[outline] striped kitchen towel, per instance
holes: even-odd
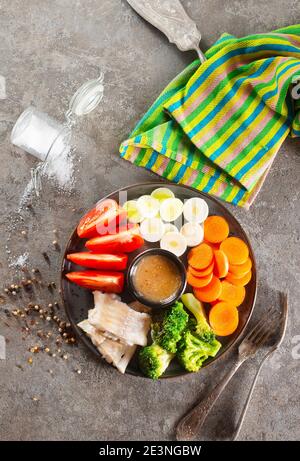
[[[120,148],[120,153],[123,158],[148,169],[174,182],[188,185],[213,195],[228,202],[248,208],[260,189],[278,150],[289,133],[293,137],[300,136],[300,100],[292,98],[290,88],[300,75],[300,25],[295,25],[264,34],[251,35],[239,39],[225,33],[206,53],[207,61],[200,65],[198,60],[192,63],[169,84],[150,108]]]

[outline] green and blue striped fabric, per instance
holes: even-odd
[[[284,140],[289,134],[293,137],[300,137],[300,101],[292,98],[290,89],[293,83],[300,74],[300,25],[295,25],[264,34],[259,34],[238,38],[225,33],[206,53],[207,60],[201,66],[199,60],[194,61],[167,86],[147,112],[120,148],[120,153],[123,158],[148,169],[174,182],[185,184],[218,197],[228,202],[248,208],[258,193],[277,153]]]

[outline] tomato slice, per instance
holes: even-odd
[[[80,238],[90,238],[99,235],[104,235],[108,233],[115,232],[119,224],[125,220],[127,216],[126,211],[119,206],[115,200],[107,199],[100,202],[81,219],[78,225],[77,229],[77,233]]]
[[[144,243],[144,239],[139,235],[137,226],[132,228],[122,230],[116,234],[108,234],[103,236],[99,236],[91,239],[87,241],[85,246],[91,251],[96,252],[111,253],[121,252],[128,253],[132,252],[141,247]]]
[[[68,254],[67,259],[80,266],[97,269],[112,270],[118,271],[126,269],[128,259],[127,255],[123,253],[109,254],[100,254],[89,252],[80,252],[78,253]]]
[[[120,293],[123,291],[124,283],[124,274],[121,272],[99,271],[82,271],[80,272],[71,272],[65,275],[70,281],[78,285],[91,290],[99,290],[103,292],[112,293]]]

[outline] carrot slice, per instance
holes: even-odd
[[[242,277],[244,276],[251,270],[252,266],[252,262],[250,258],[248,258],[245,263],[238,265],[229,265],[229,272],[234,276],[238,278],[238,277]]]
[[[211,273],[204,277],[198,277],[194,276],[188,269],[187,274],[187,280],[188,284],[192,286],[192,287],[199,288],[206,286],[210,283],[213,277],[213,273]]]
[[[207,244],[205,243],[201,243],[200,245],[196,247],[191,251],[189,253],[188,257],[188,261],[189,265],[190,265],[196,269],[201,270],[206,268],[210,265],[213,260],[213,251],[211,247]]]
[[[194,293],[197,299],[203,302],[210,302],[214,301],[219,298],[219,296],[221,292],[221,283],[219,279],[215,276],[213,275],[211,282],[206,286],[202,288],[194,288]]]
[[[217,277],[222,278],[223,278],[227,275],[229,268],[229,264],[228,259],[225,253],[221,250],[215,250],[214,253],[214,259],[215,263],[214,268],[214,273]]]
[[[249,256],[249,251],[248,247],[243,240],[237,237],[230,237],[221,242],[220,248],[227,256],[230,264],[237,265],[245,263]]]
[[[238,286],[231,283],[226,280],[221,281],[222,288],[221,293],[219,297],[220,300],[227,302],[235,306],[238,306],[242,304],[245,298],[246,292],[244,286]]]
[[[218,250],[220,247],[220,243],[215,243],[209,242],[205,240],[203,242],[208,244],[208,245],[212,247],[213,250]]]
[[[204,239],[209,242],[214,243],[220,243],[228,237],[229,233],[229,226],[227,222],[223,217],[219,216],[209,216],[204,222]]]
[[[188,267],[188,269],[190,272],[192,274],[197,277],[204,277],[212,273],[214,268],[214,260],[206,269],[200,270],[195,269],[191,266]]]
[[[229,273],[227,275],[225,280],[226,280],[231,283],[238,286],[243,286],[247,285],[250,281],[252,277],[252,271],[250,270],[247,274],[240,278],[238,278]]]
[[[237,329],[239,322],[239,314],[237,308],[231,304],[222,301],[212,307],[209,314],[209,322],[211,327],[217,336],[226,336],[230,335]]]

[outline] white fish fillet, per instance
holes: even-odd
[[[132,357],[136,349],[136,345],[130,346],[121,343],[110,339],[105,338],[95,327],[90,324],[88,320],[84,320],[77,325],[90,337],[90,338],[93,343],[97,348],[103,357],[107,362],[112,364],[122,373],[124,373],[128,364]]]
[[[95,291],[94,294],[95,308],[88,311],[88,322],[98,330],[107,332],[119,338],[121,342],[130,345],[134,345],[135,344],[143,346],[147,345],[147,335],[150,328],[151,318],[148,314],[138,312],[132,309],[126,304],[121,301],[115,296]]]

